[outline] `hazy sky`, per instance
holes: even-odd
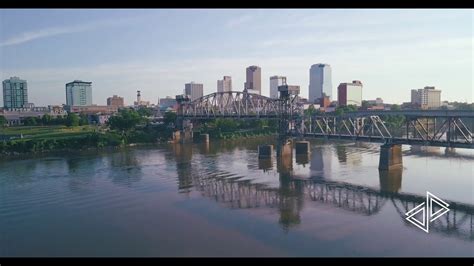
[[[410,89],[434,86],[442,90],[442,100],[473,101],[473,10],[463,9],[430,10],[420,9],[408,10],[381,9],[375,10],[351,9],[208,9],[160,9],[144,10],[138,9],[82,10],[54,9],[23,10],[3,9],[0,13],[0,76],[2,80],[16,75],[28,81],[29,101],[39,106],[65,103],[65,83],[78,79],[92,82],[94,104],[105,104],[107,97],[116,94],[124,97],[127,104],[131,104],[139,88],[142,92],[142,99],[157,103],[158,97],[174,96],[183,92],[184,84],[191,81],[204,83],[204,95],[216,91],[217,81],[225,75],[232,76],[233,90],[242,90],[245,79],[245,67],[256,64],[262,68],[262,94],[269,95],[269,76],[284,75],[290,85],[300,85],[303,97],[308,97],[309,67],[316,63],[329,63],[332,68],[333,96],[339,83],[360,80],[364,83],[363,99],[383,98],[385,102],[401,103],[410,100]]]

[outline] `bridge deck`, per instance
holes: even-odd
[[[369,142],[384,143],[388,140],[389,142],[394,144],[415,145],[433,146],[442,147],[461,148],[474,149],[474,143],[462,142],[451,142],[440,140],[427,141],[419,138],[408,138],[394,137],[389,139],[378,136],[364,136],[342,135],[327,135],[319,133],[306,133],[302,136],[306,137],[334,139],[339,139],[359,141]]]

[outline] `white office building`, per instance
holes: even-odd
[[[332,99],[332,87],[331,66],[328,64],[315,64],[311,66],[310,71],[309,95],[308,101],[313,102],[321,97],[322,99],[323,93],[331,99]]]
[[[270,98],[278,98],[279,96],[278,87],[283,85],[287,85],[286,77],[282,76],[271,76],[270,79]]]
[[[225,92],[232,91],[232,80],[230,76],[224,76],[222,80],[218,80],[217,83],[217,92]]]

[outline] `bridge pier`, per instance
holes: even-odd
[[[173,142],[175,143],[179,143],[183,144],[188,143],[192,143],[193,139],[193,132],[189,130],[178,130],[173,132]]]
[[[295,144],[295,151],[296,155],[305,155],[310,153],[310,145],[309,141],[296,141]]]
[[[258,161],[258,168],[264,170],[264,171],[272,169],[273,165],[272,159],[271,157],[269,158],[259,158]]]
[[[209,143],[209,134],[200,134],[199,138],[199,142],[204,143]]]
[[[292,142],[289,140],[286,141],[278,144],[277,147],[277,157],[281,158],[286,157],[292,157]]]
[[[180,143],[181,137],[181,131],[179,130],[175,131],[174,131],[172,135],[172,139],[173,143]]]
[[[258,148],[258,158],[261,159],[267,159],[272,158],[273,150],[273,145],[259,145]]]
[[[296,164],[303,165],[303,166],[309,163],[309,153],[307,154],[296,154],[296,159],[295,157]]]
[[[380,151],[379,170],[390,170],[400,168],[403,166],[402,162],[402,158],[401,145],[397,144],[385,144],[381,146]]]
[[[277,164],[278,170],[280,173],[287,174],[291,172],[292,168],[292,158],[293,153],[292,146],[293,146],[291,141],[289,140],[284,141],[286,142],[280,142],[277,146]]]

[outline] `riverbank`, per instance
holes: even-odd
[[[165,144],[169,142],[171,133],[167,131],[146,129],[140,130],[136,130],[123,134],[113,131],[100,131],[96,128],[90,127],[78,127],[74,128],[58,127],[26,127],[24,128],[14,128],[2,132],[4,136],[8,133],[12,136],[21,135],[21,138],[15,136],[9,140],[0,141],[0,157],[20,157],[26,155],[47,154],[57,152],[69,152],[93,150],[114,150],[128,147],[149,145],[156,144]],[[235,132],[228,132],[216,134],[210,134],[211,140],[236,140],[272,136],[276,133],[270,132],[262,132],[239,131]],[[202,132],[195,132],[196,135]]]

